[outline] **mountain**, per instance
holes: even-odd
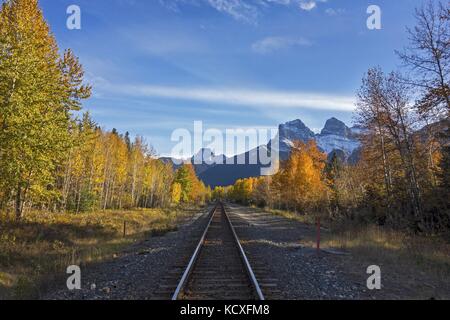
[[[212,187],[219,186],[228,186],[234,184],[236,180],[246,178],[261,176],[261,169],[266,167],[260,163],[259,153],[262,152],[268,153],[267,146],[263,145],[253,149],[245,153],[231,157],[225,159],[224,164],[218,164],[211,166],[200,174],[199,177],[205,184]],[[256,164],[249,164],[251,163],[250,159],[257,159]],[[231,163],[233,164],[226,164]]]
[[[310,129],[299,119],[280,124],[278,134],[274,139],[279,139],[279,151],[280,159],[284,160],[288,159],[294,141],[300,141],[307,142],[310,140],[315,140],[319,148],[328,155],[329,160],[334,154],[343,161],[350,163],[355,163],[360,159],[361,146],[357,136],[364,132],[363,128],[356,126],[350,128],[343,122],[335,118],[327,120],[321,132],[316,134]],[[219,186],[227,186],[233,184],[237,179],[260,176],[261,169],[265,167],[259,160],[259,152],[270,153],[274,144],[272,139],[267,145],[263,145],[253,149],[245,153],[228,158],[223,155],[217,156],[209,149],[202,149],[187,162],[194,163],[194,167],[200,179],[207,185],[212,187]],[[428,125],[414,133],[424,144],[429,133],[435,133],[442,144],[449,144],[448,136],[439,134],[448,129],[449,125],[448,119]],[[171,158],[161,158],[162,161],[173,163],[175,168],[178,167]],[[257,164],[248,164],[250,159],[258,158]],[[244,164],[237,164],[239,159],[244,159]],[[213,160],[221,164],[210,164]]]
[[[226,155],[220,155],[216,156],[211,149],[207,148],[202,148],[193,156],[187,160],[181,160],[168,157],[164,157],[158,158],[165,163],[171,163],[175,170],[179,168],[183,163],[189,163],[193,164],[197,175],[201,175],[205,171],[210,168],[216,163],[225,163],[226,159]]]
[[[226,158],[224,155],[220,155],[216,156],[211,149],[207,148],[202,148],[198,153],[191,158],[191,163],[193,163],[197,175],[199,176],[204,172],[210,168],[212,166],[217,163],[225,163]]]
[[[335,118],[330,118],[326,123],[321,133],[315,136],[317,144],[321,150],[328,154],[332,153],[335,150],[339,150],[343,151],[347,158],[351,156],[355,150],[356,150],[360,147],[360,143],[357,139],[357,131],[354,131],[348,127],[341,121]]]
[[[293,141],[298,140],[306,142],[314,138],[315,136],[314,132],[309,129],[300,119],[299,119],[279,125],[279,137],[278,135],[280,145],[280,152],[289,153],[291,149]]]
[[[326,121],[325,125],[320,134],[316,134],[306,127],[301,120],[296,120],[283,124],[279,126],[280,150],[280,157],[285,160],[289,155],[293,141],[298,140],[304,142],[311,140],[315,140],[320,149],[327,154],[330,154],[337,150],[342,151],[346,160],[361,146],[357,138],[359,132],[360,132],[359,128],[349,128],[341,121],[335,118],[332,118]]]
[[[330,119],[326,121],[325,126],[321,131],[321,135],[331,135],[342,136],[348,138],[352,135],[351,129],[346,126],[343,122],[333,117],[333,118]]]
[[[356,162],[359,156],[359,150],[360,144],[357,137],[362,129],[356,127],[350,128],[341,121],[335,118],[327,120],[324,127],[320,133],[316,134],[310,129],[299,119],[284,123],[279,125],[278,135],[274,138],[279,140],[279,151],[280,159],[284,160],[288,159],[294,141],[308,142],[310,140],[315,140],[321,150],[330,156],[335,152],[343,161]],[[273,144],[273,140],[266,145],[262,145],[243,154],[228,158],[223,155],[219,156],[214,155],[210,149],[202,149],[188,161],[194,164],[194,167],[200,179],[207,185],[212,187],[219,186],[225,186],[233,184],[237,179],[260,176],[261,169],[265,167],[259,160],[258,153],[263,152],[270,153]],[[256,164],[248,164],[250,159],[256,157],[258,160]],[[237,164],[239,159],[245,159],[245,164]],[[163,161],[173,161],[173,159],[168,158],[164,158]],[[219,160],[214,164],[209,164],[214,160]],[[179,167],[174,165],[175,168]]]

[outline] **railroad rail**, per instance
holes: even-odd
[[[172,300],[264,300],[264,296],[259,285],[248,259],[241,245],[238,237],[232,223],[227,214],[223,203],[217,203],[210,213],[210,217],[204,232],[192,256],[172,297]]]

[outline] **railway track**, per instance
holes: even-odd
[[[264,300],[264,296],[231,222],[222,203],[218,203],[213,209],[210,214],[210,218],[205,230],[173,295],[171,300]]]

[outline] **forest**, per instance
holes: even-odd
[[[196,177],[191,166],[185,165],[175,172],[171,166],[158,160],[155,151],[140,137],[136,137],[132,142],[128,133],[120,134],[114,129],[108,132],[93,121],[88,113],[81,110],[82,101],[90,97],[92,88],[84,82],[84,73],[82,65],[71,49],[60,54],[55,38],[50,31],[36,0],[15,0],[4,2],[0,12],[0,194],[0,209],[8,214],[13,211],[17,220],[21,219],[26,212],[33,209],[46,210],[54,212],[84,212],[93,210],[166,207],[173,203],[186,202],[204,203],[208,190]]]
[[[0,14],[0,62],[0,90],[1,96],[0,125],[0,210],[14,214],[19,221],[28,210],[37,209],[58,212],[87,212],[96,210],[164,207],[180,203],[205,203],[212,192],[197,178],[193,166],[186,164],[176,171],[158,159],[155,152],[141,136],[131,139],[129,135],[103,129],[91,119],[89,113],[82,111],[82,101],[90,97],[92,88],[84,82],[84,69],[71,49],[61,53],[36,1],[15,0],[4,2]],[[289,160],[282,164],[282,169],[276,176],[238,180],[233,187],[214,189],[213,197],[226,197],[237,202],[292,210],[301,214],[322,215],[332,220],[349,219],[385,224],[422,232],[443,232],[450,228],[449,200],[450,180],[449,168],[450,162],[449,131],[450,13],[445,4],[429,4],[416,10],[416,27],[408,31],[411,46],[396,52],[404,66],[401,71],[385,72],[379,67],[370,68],[363,78],[357,97],[355,123],[362,128],[360,139],[363,146],[358,164],[347,164],[336,155],[328,160],[313,142],[296,142]]]
[[[449,119],[450,111],[450,10],[442,3],[427,2],[427,4],[415,11],[416,27],[407,30],[410,41],[409,46],[396,52],[404,67],[399,71],[386,72],[377,66],[370,68],[364,76],[356,99],[355,124],[361,128],[360,139],[362,148],[359,161],[355,164],[348,164],[335,154],[329,160],[312,141],[305,143],[296,141],[289,159],[281,165],[282,170],[272,177],[240,179],[233,186],[225,188],[219,187],[213,191],[213,198],[227,198],[240,203],[293,211],[298,214],[321,217],[333,221],[351,221],[389,226],[414,232],[427,234],[448,233],[450,229],[450,143]]]

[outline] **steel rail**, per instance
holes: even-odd
[[[259,300],[265,300],[264,296],[255,275],[241,244],[234,227],[231,222],[223,204],[222,202],[221,205],[224,214],[232,232],[240,253],[241,259],[242,259],[249,277],[256,292]]]
[[[180,294],[186,285],[189,277],[197,260],[204,243],[206,236],[207,233],[214,217],[216,211],[218,207],[217,203],[214,208],[212,210],[210,214],[211,216],[206,227],[204,232],[187,267],[172,297],[172,300],[178,300],[178,298]]]
[[[200,254],[202,248],[205,242],[206,236],[209,230],[217,210],[220,204],[223,213],[231,230],[240,255],[242,261],[245,267],[247,274],[252,285],[256,293],[259,300],[265,300],[264,296],[258,282],[240,242],[234,227],[231,222],[227,214],[223,203],[217,203],[210,213],[211,216],[200,240],[178,285],[172,297],[172,300],[178,300],[180,296],[187,284],[190,276],[194,268]]]

